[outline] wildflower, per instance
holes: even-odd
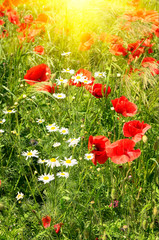
[[[95,166],[97,165],[97,161],[99,164],[103,164],[107,161],[108,157],[106,152],[106,148],[110,145],[110,142],[108,138],[104,136],[98,136],[92,137],[94,136],[89,136],[88,145],[88,150],[90,150],[93,155],[94,153],[94,158],[92,158],[92,161]]]
[[[122,44],[115,44],[111,45],[111,46],[109,50],[112,54],[117,56],[121,55],[126,56],[127,55],[127,51],[123,46]]]
[[[67,69],[63,69],[62,73],[67,73],[74,74],[74,70],[71,69],[71,71],[68,67]]]
[[[54,227],[56,233],[59,233],[60,229],[63,224],[64,223],[57,223],[59,224],[55,224]]]
[[[117,73],[117,77],[120,77],[122,75],[119,73]]]
[[[44,227],[45,228],[46,228],[50,227],[51,219],[51,217],[49,216],[45,216],[47,217],[42,217],[42,223]]]
[[[151,126],[143,122],[141,122],[137,120],[133,120],[133,121],[126,122],[123,127],[123,133],[125,137],[132,137],[132,139],[135,143],[141,140],[147,130],[151,128]]]
[[[39,164],[42,164],[46,162],[45,158],[44,160],[40,159],[37,161]]]
[[[112,162],[116,163],[117,164],[122,164],[128,162],[130,162],[139,157],[141,153],[140,149],[135,150],[134,147],[135,146],[135,142],[129,139],[122,139],[113,143],[108,146],[107,146],[106,150],[107,156],[111,158]]]
[[[57,147],[61,145],[61,143],[59,142],[55,142],[53,145],[53,147]]]
[[[42,46],[36,46],[33,50],[36,54],[43,55],[44,55],[44,47]]]
[[[38,124],[42,124],[45,120],[43,119],[39,119],[36,121]]]
[[[114,108],[117,113],[121,113],[124,117],[134,116],[135,115],[137,111],[137,107],[134,103],[130,102],[129,101],[125,96],[120,96],[122,97],[111,100],[112,103]]]
[[[106,84],[104,85],[98,83],[93,85],[89,88],[89,92],[94,96],[97,98],[101,98],[105,96],[106,97],[108,96],[111,91],[111,88],[109,86],[107,87]],[[106,94],[106,90],[107,88],[107,93]]]
[[[79,138],[75,138],[71,139],[71,137],[67,142],[69,143],[69,147],[72,146],[73,147],[77,145],[80,140],[80,136]]]
[[[64,79],[60,77],[59,79],[56,79],[57,83],[57,85],[61,85],[61,83],[67,83],[69,81],[66,79]]]
[[[8,20],[12,23],[16,25],[20,25],[19,17],[18,13],[14,10],[7,10],[6,15],[8,16]]]
[[[57,159],[59,158],[52,158],[48,160],[46,160],[46,165],[51,167],[52,168],[56,166],[57,167],[61,166],[60,165],[60,163]]]
[[[45,64],[42,64],[35,66],[29,69],[24,77],[24,78],[29,85],[33,85],[38,82],[44,82],[49,80],[51,76],[51,71],[49,67]]]
[[[47,183],[48,183],[53,180],[54,180],[54,176],[52,173],[52,175],[44,173],[44,175],[40,176],[39,178],[38,176],[38,181],[43,181],[45,185]]]
[[[23,199],[24,194],[21,192],[20,194],[19,191],[16,197],[17,201],[20,199]]]
[[[113,200],[115,201],[108,206],[111,207],[113,206],[113,208],[118,207],[118,205],[119,201],[115,200]]]
[[[58,178],[59,177],[63,177],[68,178],[69,177],[69,173],[67,172],[61,172],[57,173]]]
[[[83,33],[81,36],[80,40],[79,51],[85,51],[89,50],[94,42],[94,38],[93,34],[87,33]]]
[[[88,85],[92,85],[95,79],[92,75],[93,74],[89,71],[84,69],[79,69],[76,73],[69,81],[69,85],[74,85],[78,87],[84,86],[85,84]]]
[[[87,160],[92,160],[94,158],[94,154],[92,153],[88,153],[90,154],[85,154],[84,158]]]
[[[142,60],[141,65],[144,67],[149,67],[150,70],[152,75],[155,76],[153,75],[158,75],[159,73],[159,61],[158,61],[154,58],[150,57],[146,57]]]
[[[15,113],[17,111],[13,109],[11,110],[4,110],[3,113],[8,114]]]
[[[2,129],[0,129],[0,133],[3,133],[5,131]]]
[[[72,159],[72,156],[69,157],[71,158],[66,158],[65,156],[65,161],[61,161],[62,165],[66,166],[66,168],[69,166],[73,166],[79,163],[77,161],[76,159]]]
[[[54,123],[52,124],[46,126],[46,127],[49,132],[55,132],[59,130],[59,127]]]
[[[106,77],[106,73],[104,72],[95,72],[95,77],[98,77],[103,78],[104,77],[105,78]]]
[[[53,96],[58,99],[62,99],[66,98],[66,95],[62,93],[56,93],[58,94],[54,93]]]
[[[68,128],[64,128],[64,127],[60,129],[59,132],[64,135],[68,134],[69,132]]]
[[[31,139],[29,143],[33,146],[36,146],[38,143],[39,142],[34,139]]]
[[[32,151],[23,152],[22,155],[23,156],[27,157],[26,158],[26,160],[31,157],[35,157],[38,158],[38,154],[40,153],[36,150],[30,150]]]
[[[31,14],[29,15],[24,16],[25,25],[26,24],[30,24],[29,23],[33,22],[33,16]]]
[[[61,53],[61,56],[68,56],[72,53],[70,52],[65,52]]]

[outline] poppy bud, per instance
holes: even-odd
[[[147,137],[145,134],[142,139],[144,143],[146,143],[148,138]]]

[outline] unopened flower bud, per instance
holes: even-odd
[[[146,143],[148,138],[147,137],[145,134],[142,139],[144,143]]]

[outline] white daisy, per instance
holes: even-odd
[[[66,73],[74,74],[75,71],[72,69],[70,70],[68,67],[67,69],[62,69],[64,70],[61,72]]]
[[[44,160],[40,159],[37,161],[39,164],[42,164],[46,162],[45,158]]]
[[[63,177],[68,178],[69,177],[69,173],[67,172],[61,172],[57,173],[58,178],[59,177]]]
[[[117,77],[120,77],[122,75],[119,73],[117,73]]]
[[[104,72],[95,72],[95,77],[106,77],[106,73]]]
[[[72,147],[77,145],[80,140],[80,137],[76,139],[75,138],[71,139],[71,137],[67,142],[69,143],[69,147],[72,146]]]
[[[66,79],[64,79],[60,77],[59,79],[56,79],[57,83],[57,85],[61,85],[61,83],[67,83],[69,81]]]
[[[59,130],[59,127],[54,123],[52,124],[46,126],[46,127],[49,132],[55,132]]]
[[[83,78],[83,80],[82,78],[80,82],[86,84],[91,84],[92,82],[92,80],[88,80],[88,78]]]
[[[66,168],[69,166],[73,166],[79,163],[77,161],[76,159],[72,159],[72,156],[69,157],[71,158],[66,158],[65,156],[65,161],[61,161],[62,165],[66,166]]]
[[[8,114],[15,113],[17,111],[13,109],[11,110],[4,110],[3,113]]]
[[[59,132],[64,135],[68,134],[69,132],[68,128],[64,128],[64,127],[60,129]]]
[[[43,123],[45,120],[43,119],[38,119],[36,122],[39,124]]]
[[[92,160],[94,158],[94,154],[90,153],[89,154],[85,154],[84,157],[86,160]]]
[[[62,99],[66,98],[66,95],[62,93],[54,93],[53,96],[58,99]]]
[[[19,191],[16,197],[17,201],[20,199],[23,199],[24,194],[21,192],[20,194]]]
[[[2,129],[0,129],[0,133],[3,133],[5,131]]]
[[[55,179],[53,173],[52,175],[44,173],[44,175],[43,175],[39,177],[38,176],[38,181],[43,181],[45,185],[47,183],[48,183],[53,180]]]
[[[60,54],[63,56],[68,56],[72,53],[70,52],[64,52]]]
[[[32,151],[22,152],[22,156],[25,156],[26,158],[26,160],[31,157],[35,157],[38,158],[38,156],[39,152],[36,150],[30,150]]]
[[[61,166],[60,162],[57,160],[59,158],[52,158],[48,160],[46,160],[46,165],[51,167],[52,168],[56,166],[57,167]]]
[[[82,74],[78,74],[72,77],[73,82],[76,84],[80,82],[82,82],[86,79],[89,79],[81,73]]]
[[[61,145],[61,143],[59,142],[55,142],[53,145],[53,147],[57,147]]]
[[[7,120],[3,119],[1,121],[0,119],[0,124],[2,124]]]

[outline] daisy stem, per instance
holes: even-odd
[[[30,185],[30,184],[26,175],[24,175],[26,179],[28,185],[33,196],[35,202],[37,205],[37,202],[34,194]]]

